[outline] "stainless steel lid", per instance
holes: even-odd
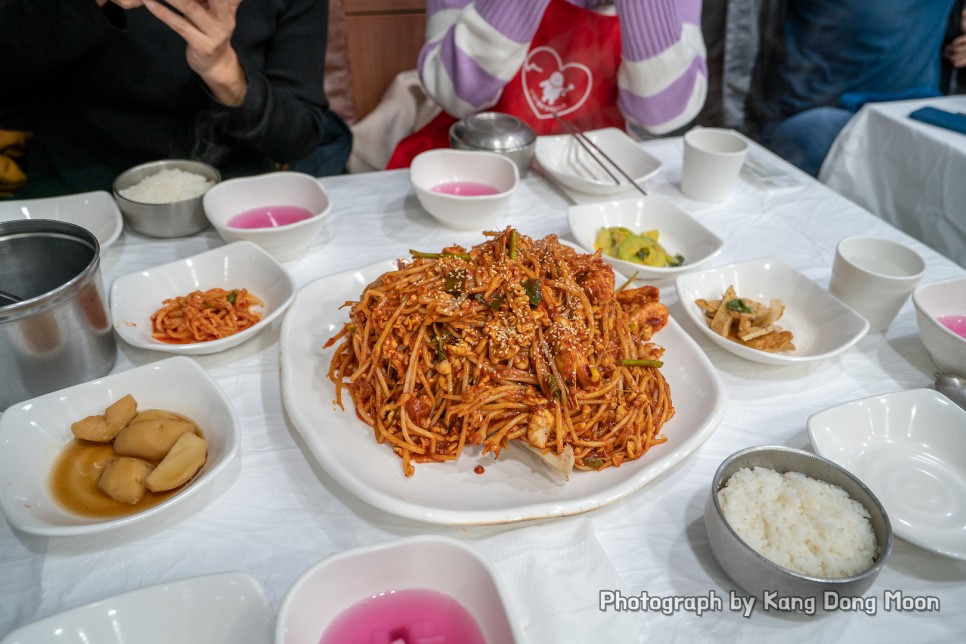
[[[455,123],[450,130],[450,140],[474,148],[502,152],[523,148],[532,144],[536,138],[536,133],[527,123],[511,115],[498,112],[484,112],[469,116]]]

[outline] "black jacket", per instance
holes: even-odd
[[[143,8],[126,11],[110,2],[101,10],[93,0],[0,0],[0,109],[18,107],[35,136],[28,155],[28,186],[23,197],[109,189],[116,175],[130,166],[160,158],[193,158],[213,163],[228,177],[262,172],[306,156],[346,127],[328,107],[323,88],[328,13],[325,0],[246,0],[239,6],[233,43],[250,82],[243,105],[232,109],[218,103],[186,62],[184,40]]]

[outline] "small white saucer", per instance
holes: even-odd
[[[880,500],[889,515],[894,533],[908,542],[947,557],[966,560],[966,412],[942,394],[930,389],[916,389],[855,400],[816,413],[807,419],[807,429],[812,446],[816,452],[849,470],[863,481]]]

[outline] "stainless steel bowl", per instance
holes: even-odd
[[[127,226],[137,232],[151,237],[168,238],[189,236],[203,230],[210,225],[204,211],[202,194],[190,199],[160,204],[138,202],[124,197],[119,192],[133,186],[148,177],[167,169],[176,169],[200,175],[217,184],[221,179],[219,171],[212,166],[198,161],[173,159],[150,162],[130,168],[118,176],[113,185],[113,193]]]
[[[99,269],[99,247],[96,237],[84,228],[65,222],[46,220],[17,220],[0,223],[0,285],[6,296],[0,303],[0,411],[17,402],[103,376],[112,369],[116,358],[116,344]]]
[[[776,600],[783,598],[790,610],[800,612],[799,600],[809,600],[820,612],[825,603],[827,591],[832,599],[859,597],[869,589],[882,569],[892,550],[893,535],[891,525],[885,510],[873,493],[854,475],[831,461],[810,452],[777,446],[763,446],[740,450],[721,463],[714,476],[705,510],[705,522],[711,548],[720,565],[738,586],[757,600],[759,607],[766,601],[766,593]],[[879,551],[872,567],[856,575],[842,578],[825,578],[809,576],[783,568],[761,555],[741,540],[725,519],[718,498],[718,492],[739,469],[763,467],[782,473],[793,471],[840,487],[868,510]]]
[[[517,166],[521,177],[525,176],[533,159],[536,148],[536,133],[527,123],[511,115],[498,112],[484,112],[466,117],[451,126],[449,133],[451,148],[467,150],[480,150],[493,152],[509,157]]]

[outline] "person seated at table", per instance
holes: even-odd
[[[945,94],[961,94],[966,93],[966,84],[963,71],[966,67],[966,0],[956,0],[948,21],[943,53],[941,90]]]
[[[769,39],[778,51],[768,51],[759,70],[760,91],[750,100],[751,134],[761,143],[811,175],[817,176],[823,161],[835,138],[855,111],[866,102],[920,98],[940,95],[940,53],[952,0],[779,0],[785,4],[786,16],[780,37]]]
[[[328,13],[325,0],[293,0],[281,3],[258,0],[167,0],[166,4],[151,0],[0,0],[0,78],[4,82],[0,108],[11,102],[26,106],[25,120],[35,135],[27,152],[27,183],[15,196],[25,198],[110,189],[116,176],[129,167],[161,158],[192,158],[217,166],[224,178],[262,173],[284,164],[317,175],[341,173],[351,148],[351,135],[345,123],[329,109],[323,87]]]
[[[539,135],[561,133],[555,114],[582,130],[613,127],[651,135],[665,135],[688,125],[703,107],[707,88],[706,50],[700,26],[701,0],[542,0],[428,0],[426,41],[417,63],[424,90],[444,111],[426,126],[402,140],[389,161],[388,168],[407,167],[416,153],[429,149],[449,146],[448,129],[457,119],[479,112],[496,111],[511,114],[530,124]]]

